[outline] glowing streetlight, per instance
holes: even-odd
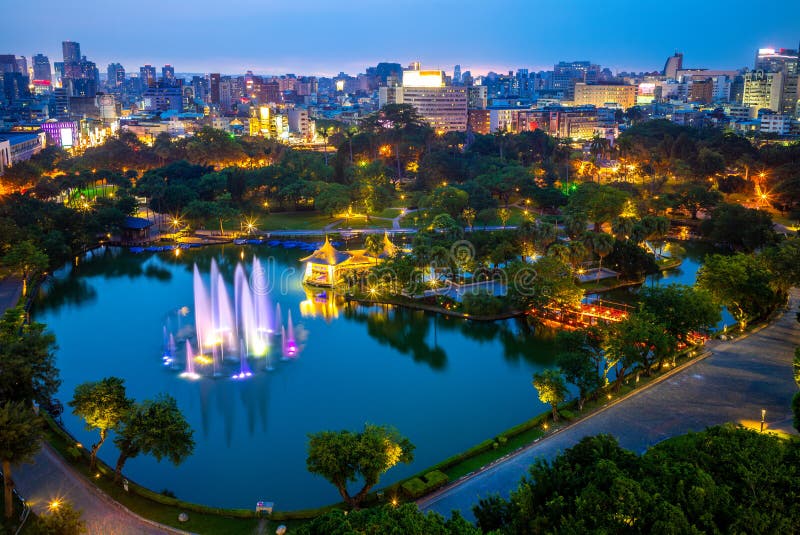
[[[52,511],[56,511],[61,505],[61,501],[58,499],[54,499],[48,504],[48,508]]]

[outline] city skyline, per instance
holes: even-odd
[[[291,5],[267,6],[248,0],[229,0],[224,17],[212,9],[188,11],[172,4],[162,5],[150,0],[118,2],[112,10],[93,0],[77,13],[67,5],[50,5],[42,0],[32,0],[26,9],[10,13],[10,28],[0,36],[0,50],[29,57],[41,52],[54,61],[61,61],[60,41],[80,41],[84,55],[101,67],[113,62],[121,62],[130,73],[142,65],[172,64],[179,73],[203,72],[275,74],[292,73],[332,77],[342,71],[353,75],[384,60],[405,65],[418,59],[425,66],[451,72],[455,63],[477,75],[520,68],[548,70],[560,60],[588,60],[616,71],[660,71],[666,58],[677,50],[683,52],[687,67],[730,68],[752,67],[755,50],[764,47],[796,47],[799,37],[791,22],[800,19],[800,6],[784,6],[781,19],[749,28],[747,40],[731,30],[752,22],[751,14],[722,9],[722,2],[711,2],[698,6],[684,0],[674,3],[668,13],[711,21],[708,25],[685,28],[677,20],[655,27],[628,2],[619,2],[615,12],[596,7],[586,0],[568,0],[559,12],[543,13],[542,8],[511,0],[494,5],[491,12],[497,16],[497,23],[486,23],[486,12],[471,2],[405,0],[402,12],[413,14],[409,21],[394,24],[388,2],[377,0],[368,10],[363,6],[331,6],[317,0],[304,0]],[[119,23],[117,13],[159,13],[159,18],[136,18],[136,22]]]

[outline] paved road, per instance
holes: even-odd
[[[776,322],[748,337],[734,342],[714,342],[708,345],[712,352],[710,356],[596,415],[531,446],[519,454],[435,495],[419,502],[420,509],[436,511],[446,515],[455,508],[472,520],[471,507],[480,498],[496,492],[507,497],[509,490],[515,488],[535,458],[550,458],[573,445],[585,436],[606,432],[616,436],[623,447],[639,452],[669,437],[727,422],[737,422],[758,429],[762,407],[766,409],[767,428],[792,432],[790,401],[797,388],[792,378],[791,363],[794,348],[800,344],[800,328],[795,317],[800,298],[800,290],[792,290],[790,306]]]
[[[46,512],[50,502],[55,499],[67,499],[78,509],[82,510],[82,515],[87,524],[88,534],[107,535],[152,535],[181,532],[144,520],[123,507],[88,483],[82,476],[65,464],[63,460],[49,445],[45,444],[33,464],[25,464],[17,467],[14,476],[18,491],[28,502],[36,513]]]

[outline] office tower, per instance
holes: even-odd
[[[27,60],[25,56],[21,56],[16,58],[17,67],[17,71],[25,76],[29,76],[28,69]]]
[[[769,109],[776,112],[780,112],[783,104],[783,91],[784,79],[786,75],[782,72],[767,72],[761,70],[745,74],[742,104],[757,109]]]
[[[140,81],[142,89],[143,90],[149,87],[154,87],[157,85],[156,72],[155,67],[148,64],[140,67]]]
[[[554,66],[553,77],[553,89],[563,92],[565,100],[572,100],[574,97],[574,88],[576,83],[580,82],[589,83],[593,83],[597,81],[601,67],[592,64],[588,61],[580,61],[566,62],[562,61]]]
[[[14,55],[5,54],[0,56],[0,73],[13,73],[17,72],[18,66]]]
[[[32,57],[33,69],[33,80],[52,82],[52,74],[50,62],[48,57],[42,54],[37,54]]]
[[[403,72],[402,87],[380,87],[379,92],[380,106],[387,104],[408,104],[413,106],[417,111],[429,124],[438,135],[450,131],[463,131],[467,130],[468,111],[467,87],[446,86],[444,82],[444,72],[437,70],[419,70],[419,63],[414,63],[413,68]]]
[[[456,84],[460,84],[462,79],[461,68],[462,67],[458,64],[454,66],[453,77],[453,83]]]
[[[666,62],[663,72],[664,76],[669,79],[676,79],[678,70],[682,70],[683,60],[683,54],[677,51],[674,55],[669,57]]]
[[[79,43],[70,41],[62,41],[63,65],[63,78],[70,79],[80,78],[80,63],[81,59]]]
[[[162,67],[162,79],[164,84],[169,85],[175,85],[175,78],[174,67],[168,64],[167,64]]]
[[[63,62],[53,62],[53,71],[55,86],[58,87],[63,87],[63,76],[64,66]]]
[[[220,104],[220,73],[210,73],[209,76],[209,95],[211,104]]]
[[[794,74],[798,73],[798,50],[780,48],[782,49],[762,48],[757,51],[755,61],[754,70],[762,70],[768,72],[783,72],[787,74]]]
[[[118,88],[124,84],[125,78],[125,71],[123,66],[119,63],[110,63],[107,68],[107,85],[112,88]]]

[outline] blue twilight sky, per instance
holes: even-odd
[[[455,63],[474,73],[499,72],[514,68],[549,69],[559,60],[590,60],[616,70],[661,70],[667,56],[678,50],[684,52],[684,65],[691,67],[726,68],[751,67],[757,47],[795,48],[800,40],[800,1],[778,0],[761,12],[753,0],[673,0],[657,2],[620,0],[315,0],[78,0],[0,0],[0,52],[29,56],[41,52],[60,62],[62,40],[79,41],[82,52],[104,72],[108,62],[120,61],[130,73],[146,62],[158,66],[169,63],[179,72],[243,73],[247,68],[259,73],[335,74],[342,70],[353,75],[380,61],[395,61],[404,65],[419,58],[425,67],[451,70]]]

